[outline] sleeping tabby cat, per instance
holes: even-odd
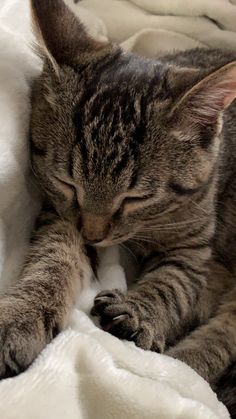
[[[116,290],[101,293],[96,297],[92,313],[98,316],[104,329],[121,338],[134,340],[139,347],[167,353],[188,363],[216,388],[219,380],[225,386],[221,397],[235,410],[236,390],[230,388],[235,372],[224,376],[225,372],[236,359],[236,284],[235,280],[236,246],[236,104],[232,102],[236,96],[236,54],[197,49],[164,57],[158,60],[145,59],[126,52],[116,45],[98,42],[91,38],[80,23],[61,0],[31,0],[34,24],[44,61],[43,72],[34,85],[32,99],[31,135],[32,166],[45,197],[44,209],[39,217],[26,264],[16,287],[0,300],[0,373],[2,377],[18,373],[27,367],[50,340],[67,325],[69,315],[90,265],[91,254],[97,246],[103,247],[124,242],[137,259],[135,284],[125,295]]]

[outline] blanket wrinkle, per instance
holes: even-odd
[[[118,249],[114,247],[104,251],[101,255],[101,265],[99,269],[99,281],[92,281],[88,276],[84,289],[78,298],[77,307],[72,314],[69,328],[50,343],[27,371],[20,375],[0,382],[0,418],[6,419],[115,419],[229,419],[229,414],[206,382],[185,364],[174,359],[138,348],[131,342],[124,342],[99,329],[88,316],[94,297],[99,291],[109,288],[119,288],[125,291],[127,287]],[[30,178],[27,140],[30,110],[30,89],[32,81],[40,72],[41,64],[30,48],[33,38],[31,30],[28,0],[1,0],[0,7],[0,216],[0,290],[4,290],[15,281],[25,256],[31,228],[40,206],[39,198]],[[75,4],[73,0],[64,0],[77,13],[92,35],[101,40],[109,39],[121,43],[124,49],[149,57],[153,57],[174,51],[203,46],[236,49],[236,0],[84,0]]]
[[[107,33],[109,38],[120,43],[125,42],[134,35],[141,31],[153,29],[171,31],[179,35],[175,41],[174,38],[172,46],[168,51],[179,49],[184,49],[182,46],[181,34],[184,36],[204,44],[209,47],[216,48],[221,47],[231,50],[236,48],[236,6],[226,0],[197,0],[193,1],[177,0],[131,0],[81,0],[80,5],[101,19],[107,28]],[[155,47],[155,36],[150,45],[148,45],[149,50]],[[189,49],[195,46],[190,43],[189,43]],[[160,39],[165,39],[160,34]],[[69,4],[71,0],[66,0]]]
[[[194,1],[188,0],[160,0],[156,1],[150,0],[131,0],[131,2],[139,6],[144,10],[149,12],[153,14],[166,15],[175,15],[203,17],[205,16],[214,21],[222,28],[225,29],[235,31],[236,13],[235,7],[229,1],[215,0],[211,1],[201,0]]]

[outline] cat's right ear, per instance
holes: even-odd
[[[218,123],[219,119],[223,112],[236,98],[236,61],[232,61],[219,69],[213,72],[199,81],[189,90],[185,94],[173,109],[173,112],[183,121],[187,121],[189,126],[190,122],[203,126],[212,126]]]
[[[64,64],[70,66],[78,68],[83,66],[95,59],[99,55],[104,54],[110,44],[100,42],[93,39],[86,31],[83,25],[66,5],[63,0],[31,0],[32,19],[34,31],[39,45],[40,53],[44,58],[48,58],[52,64],[55,71],[58,73],[60,66]]]

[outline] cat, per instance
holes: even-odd
[[[62,0],[31,0],[33,23],[44,63],[42,73],[33,85],[30,136],[32,168],[44,197],[44,203],[33,233],[28,256],[17,285],[0,299],[0,378],[16,374],[26,369],[49,341],[67,326],[70,314],[88,272],[96,272],[97,262],[96,249],[124,243],[134,257],[135,282],[126,293],[116,290],[104,291],[96,296],[91,313],[99,318],[102,328],[122,339],[132,340],[141,348],[165,353],[186,362],[208,381],[234,413],[236,396],[229,374],[224,375],[236,358],[236,288],[235,284],[236,194],[234,183],[236,172],[236,53],[199,49],[177,53],[154,60],[140,57],[124,51],[118,46],[111,43],[99,42],[92,38]],[[229,388],[221,392],[218,382]]]

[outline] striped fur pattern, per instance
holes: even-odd
[[[217,388],[218,379],[227,380],[223,375],[236,358],[236,290],[235,284],[236,194],[234,183],[236,168],[236,106],[233,102],[236,95],[236,55],[217,50],[207,51],[199,49],[151,60],[125,53],[116,45],[98,43],[92,39],[61,0],[31,0],[34,24],[44,62],[42,74],[35,82],[32,95],[31,142],[32,167],[44,197],[45,204],[33,235],[28,258],[17,286],[0,300],[0,376],[18,373],[27,367],[46,344],[67,325],[67,319],[87,272],[96,268],[95,248],[124,243],[134,257],[135,273],[134,283],[126,295],[116,290],[101,293],[96,297],[92,313],[98,316],[104,329],[121,338],[135,341],[142,348],[165,353],[185,361]],[[231,400],[222,398],[234,407],[234,392]]]

